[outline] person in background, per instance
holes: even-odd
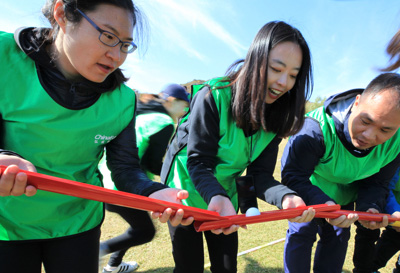
[[[385,267],[387,263],[400,249],[400,227],[390,226],[389,224],[380,236],[377,241],[375,237],[371,245],[373,252],[373,257],[366,257],[371,259],[370,263],[368,260],[367,264],[372,264],[369,269],[369,273],[374,272],[372,273],[379,272],[378,269]],[[385,213],[388,213],[395,217],[400,218],[400,175],[400,168],[398,168],[395,175],[392,179],[389,186],[390,193],[385,207]],[[400,256],[399,256],[392,273],[400,273]],[[356,272],[363,272],[361,271],[353,271]]]
[[[307,205],[320,204],[340,204],[344,210],[354,210],[354,202],[357,211],[367,211],[373,213],[382,212],[388,192],[388,185],[400,162],[400,140],[398,128],[400,127],[400,75],[393,73],[384,73],[373,79],[365,89],[354,89],[331,96],[325,101],[324,105],[309,113],[302,129],[289,139],[282,156],[282,182],[301,196]],[[314,258],[313,272],[340,273],[344,262],[350,236],[350,226],[359,218],[355,212],[332,219],[316,219],[308,223],[289,223],[285,244],[284,257],[285,272],[293,272],[306,273],[310,272],[312,248],[318,232],[320,236]],[[378,229],[389,224],[386,216],[382,222],[366,221],[358,221],[360,225],[370,229]]]
[[[282,138],[297,132],[303,124],[306,98],[311,94],[312,84],[311,58],[308,45],[299,30],[281,21],[274,21],[266,24],[260,29],[252,43],[245,59],[236,62],[229,68],[226,76],[213,79],[201,85],[191,101],[189,114],[182,119],[167,151],[161,174],[161,181],[174,188],[183,188],[189,191],[190,197],[184,204],[217,212],[222,216],[235,215],[238,210],[238,195],[235,181],[247,168],[247,176],[253,179],[257,195],[261,199],[280,208],[292,208],[305,205],[303,200],[293,191],[276,181],[273,176],[278,150],[278,146]],[[197,233],[193,225],[174,227],[170,224],[170,236],[172,241],[175,266],[174,273],[199,273],[204,271],[203,233],[207,242],[212,272],[237,272],[238,230],[239,226],[235,225],[227,228]],[[316,213],[310,208],[292,221],[310,221]]]
[[[159,175],[161,170],[162,162],[169,141],[174,131],[174,124],[184,113],[185,108],[189,106],[189,95],[181,85],[177,84],[169,84],[158,95],[154,95],[151,99],[144,103],[139,98],[136,114],[136,138],[139,151],[140,165],[150,179],[155,179],[154,175]],[[131,272],[137,269],[138,265],[136,261],[126,262],[122,261],[127,250],[132,247],[150,242],[153,238],[156,231],[152,221],[147,212],[110,204],[105,204],[107,211],[116,213],[122,217],[130,226],[125,233],[106,241],[101,242],[100,247],[100,258],[105,255],[112,253],[107,264],[103,269],[102,273],[127,272]],[[107,188],[116,189],[106,164],[106,160],[103,158],[99,166],[103,176],[103,182]]]
[[[140,164],[149,177],[152,178],[156,175],[159,176],[161,171],[163,159],[169,142],[173,134],[177,120],[185,114],[185,110],[189,105],[189,96],[184,87],[178,84],[170,84],[165,86],[158,96],[146,103],[138,102],[136,121],[136,129],[137,145],[139,149]]]
[[[26,170],[98,186],[102,186],[98,164],[105,151],[114,182],[119,190],[177,203],[188,195],[186,191],[174,189],[148,179],[140,167],[134,129],[135,119],[135,93],[124,84],[126,80],[119,67],[136,48],[133,34],[140,24],[140,14],[131,0],[48,0],[42,11],[50,23],[51,28],[22,28],[13,33],[0,32],[1,52],[0,79],[2,86],[0,94],[0,165],[8,166],[0,175],[0,243],[1,271],[13,273],[41,273],[42,265],[47,273],[98,273],[100,227],[104,216],[103,203],[39,190],[28,183],[27,174],[19,170]],[[179,209],[175,215],[170,207],[163,211],[151,214],[162,222],[170,221],[172,225],[192,223],[194,218],[183,219],[184,211]]]
[[[369,230],[360,225],[357,225],[354,250],[353,261],[354,266],[353,271],[355,273],[364,273],[379,272],[378,269],[384,267],[389,259],[400,249],[400,245],[397,243],[399,239],[399,228],[388,226],[380,235],[380,230]],[[400,67],[400,31],[399,29],[387,45],[386,51],[390,57],[390,64],[380,70],[388,72],[396,70]],[[399,196],[400,184],[397,183],[399,176],[398,178],[398,171],[391,181],[389,187],[390,191],[384,213],[389,213],[396,217],[400,217],[400,208],[398,204]],[[400,256],[393,272],[400,272]]]

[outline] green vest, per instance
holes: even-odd
[[[2,61],[0,67],[0,81],[2,85],[0,96],[0,113],[3,126],[0,147],[16,152],[35,165],[39,173],[72,180],[94,185],[102,186],[98,165],[106,144],[114,139],[129,123],[134,115],[135,95],[131,89],[124,85],[120,88],[113,91],[102,94],[96,103],[86,109],[78,110],[66,109],[55,102],[47,93],[40,84],[34,62],[17,47],[12,34],[0,32],[0,55]],[[98,202],[39,190],[34,197],[19,196],[0,197],[0,240],[17,240],[46,239],[71,235],[87,231],[101,224],[104,215],[102,203]]]
[[[202,84],[210,84],[212,92],[219,114],[220,123],[219,140],[219,148],[216,157],[215,177],[225,190],[230,198],[235,208],[238,209],[238,202],[235,178],[239,177],[245,170],[249,164],[255,160],[275,137],[276,133],[270,133],[260,130],[255,134],[247,138],[242,129],[238,128],[232,117],[231,108],[231,88],[216,89],[215,87],[228,85],[227,81],[220,81],[224,78],[218,78]],[[171,187],[184,189],[189,192],[189,198],[182,201],[184,204],[204,209],[207,209],[208,205],[197,191],[193,183],[190,178],[187,168],[187,147],[184,147],[175,157],[170,167],[170,171],[165,183]]]
[[[326,149],[325,153],[315,168],[314,172],[310,178],[311,183],[319,187],[320,189],[337,203],[341,205],[345,205],[355,201],[357,198],[358,187],[353,182],[364,179],[378,173],[380,169],[395,159],[400,151],[400,146],[399,131],[391,138],[384,143],[375,147],[367,156],[361,157],[355,157],[344,147],[337,135],[333,118],[326,113],[324,107],[320,107],[306,115],[315,119],[319,122],[322,132]]]
[[[167,126],[170,125],[174,126],[174,122],[172,118],[168,115],[163,113],[150,113],[146,114],[136,115],[136,121],[135,125],[137,146],[139,150],[139,158],[141,158],[147,149],[149,144],[150,137],[160,131]],[[154,179],[155,174],[152,173],[146,170],[146,174],[150,179]]]

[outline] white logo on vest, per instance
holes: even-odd
[[[116,136],[110,136],[100,135],[101,134],[95,136],[94,144],[95,143],[99,143],[104,144],[108,143],[112,140],[116,138]]]

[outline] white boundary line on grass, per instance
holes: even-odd
[[[241,252],[237,255],[238,257],[249,253],[260,249],[265,247],[273,245],[286,240],[284,239],[286,238],[280,238],[282,239],[275,240],[263,245],[252,248]],[[211,266],[211,265],[212,264],[208,263],[206,264],[205,264],[204,268],[207,268]]]

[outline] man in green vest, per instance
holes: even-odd
[[[343,209],[353,209],[375,213],[383,212],[388,194],[388,185],[400,162],[400,138],[398,130],[400,123],[400,75],[395,73],[386,73],[378,76],[364,89],[356,89],[334,95],[327,99],[324,105],[308,114],[302,130],[290,138],[282,157],[282,183],[298,193],[307,205],[322,204],[340,204]],[[335,219],[315,219],[308,223],[289,223],[284,254],[285,272],[310,272],[312,247],[318,233],[320,237],[315,254],[313,272],[341,272],[345,257],[350,235],[350,225],[359,219],[356,213]],[[358,223],[370,229],[376,229],[387,225],[387,217],[381,223],[362,221]]]

